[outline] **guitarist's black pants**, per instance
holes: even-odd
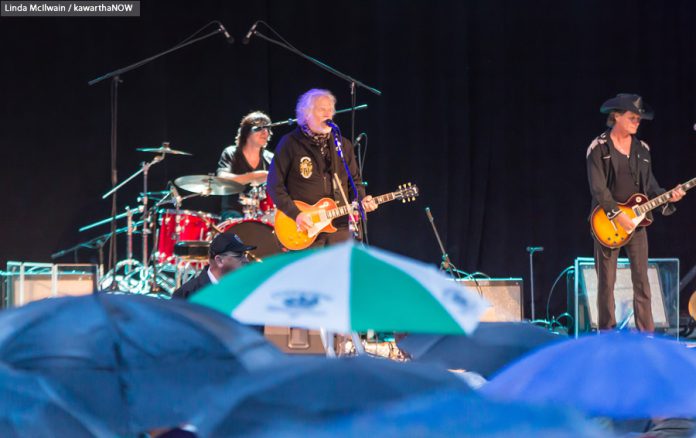
[[[638,330],[649,332],[654,331],[654,325],[651,304],[651,292],[648,277],[648,241],[645,227],[638,227],[630,241],[623,247],[629,259],[633,289],[633,302],[634,316]],[[598,280],[598,294],[597,298],[598,316],[598,328],[602,330],[613,329],[616,325],[614,289],[616,281],[617,265],[620,249],[612,249],[604,247],[595,240],[594,245],[594,252],[595,264]]]

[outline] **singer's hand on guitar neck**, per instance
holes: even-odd
[[[367,212],[371,212],[377,209],[378,208],[378,204],[374,198],[370,195],[366,195],[362,201],[362,205],[365,211]]]
[[[296,218],[295,223],[296,221],[297,227],[298,229],[302,231],[308,231],[314,224],[309,214],[304,212],[301,212]]]
[[[618,215],[617,215],[615,219],[618,223],[625,231],[630,233],[635,227],[636,226],[629,216],[626,213],[622,212]]]

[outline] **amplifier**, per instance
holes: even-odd
[[[678,329],[679,323],[679,259],[670,258],[650,258],[648,265],[648,276],[651,292],[651,306],[656,329],[666,330],[671,328]],[[574,325],[571,329],[576,333],[591,331],[597,328],[598,315],[597,306],[597,276],[593,258],[585,257],[575,258],[574,271],[574,287],[572,293],[568,295],[568,307],[573,316]],[[619,258],[617,264],[617,273],[614,293],[616,306],[615,313],[617,325],[624,325],[630,327],[635,327],[635,322],[633,316],[633,291],[629,261],[625,258]]]
[[[52,297],[84,295],[93,293],[97,287],[98,267],[94,264],[61,264],[18,262],[7,262],[7,270],[5,274],[5,294],[3,302],[5,307],[21,306],[29,302]]]
[[[486,278],[484,279],[468,279],[456,280],[458,284],[462,285],[470,290],[479,294],[487,300],[491,305],[483,314],[481,321],[489,322],[522,321],[524,308],[522,302],[523,280],[520,278]]]

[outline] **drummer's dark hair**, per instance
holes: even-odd
[[[271,123],[270,117],[261,111],[254,111],[244,116],[241,121],[235,139],[235,143],[238,147],[237,151],[240,152],[251,133],[254,126],[258,126],[267,125]],[[269,134],[269,142],[271,137]]]

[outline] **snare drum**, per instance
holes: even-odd
[[[186,210],[180,210],[169,209],[160,211],[159,222],[159,229],[157,247],[157,258],[159,262],[164,262],[168,260],[173,263],[175,253],[174,249],[177,242],[188,241],[210,241],[212,237],[213,226],[219,222],[219,216],[203,212],[197,212]]]
[[[216,228],[223,232],[230,231],[238,235],[243,242],[247,245],[256,246],[256,249],[248,252],[252,255],[250,261],[257,261],[270,255],[282,253],[284,249],[276,237],[272,226],[263,220],[255,219],[230,219],[219,224]]]

